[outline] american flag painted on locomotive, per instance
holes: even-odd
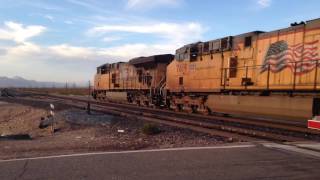
[[[270,72],[276,73],[281,71],[286,68],[290,68],[296,75],[300,75],[311,71],[315,68],[317,64],[317,60],[320,60],[318,52],[318,40],[312,42],[306,43],[301,43],[291,46],[288,45],[286,41],[279,41],[270,45],[270,46],[265,57],[264,62],[261,69],[261,73],[267,71],[270,64]],[[320,61],[317,66],[320,67]]]

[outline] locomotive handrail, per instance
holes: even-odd
[[[221,68],[224,69],[238,69],[243,68],[244,69],[248,67],[248,68],[253,67],[260,67],[264,66],[262,63],[261,65],[257,65],[247,66],[231,67]],[[319,64],[318,61],[319,63],[320,59],[316,59],[318,60],[314,60],[302,61],[288,62],[286,62],[291,64],[296,63],[296,64],[299,63],[304,63],[311,62],[315,62]]]
[[[292,82],[291,93],[296,90],[297,85],[302,85],[302,84],[301,83],[297,84],[297,79],[300,74],[301,76],[301,72],[299,70],[299,65],[306,63],[315,63],[314,70],[313,69],[307,72],[315,71],[314,72],[314,80],[309,83],[303,85],[312,86],[313,86],[313,90],[316,91],[317,89],[319,77],[318,79],[318,69],[320,64],[319,63],[320,59],[316,59],[318,60],[313,60],[303,61],[303,60],[291,62],[285,62],[288,64],[292,71]],[[245,79],[248,79],[248,75],[249,71],[253,69],[257,70],[262,67],[266,66],[266,64],[264,65],[255,65],[247,66],[233,67],[229,67],[221,68],[221,71],[223,75],[223,77],[221,77],[223,83],[220,84],[223,86],[223,89],[226,89],[228,79],[233,77],[228,77],[228,71],[232,70],[233,69],[237,70],[241,70],[243,73],[241,77],[242,78],[245,77]],[[270,73],[272,64],[268,63],[266,68],[265,71],[267,72],[266,85],[266,90],[269,91],[270,89],[270,78],[271,74]],[[245,83],[243,88],[247,89],[247,84]],[[240,78],[239,76],[238,76],[234,78]],[[275,85],[277,84],[272,84]]]

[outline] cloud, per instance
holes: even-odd
[[[52,23],[54,21],[54,17],[51,15],[46,15],[43,17],[51,21]]]
[[[96,1],[79,0],[68,0],[66,1],[74,5],[83,7],[84,8],[88,10],[92,10],[91,11],[102,13],[100,14],[115,13],[106,9],[108,8],[103,7],[104,4],[103,3],[99,3]]]
[[[106,48],[81,47],[74,46],[66,44],[51,46],[47,48],[43,48],[42,51],[48,54],[53,57],[58,57],[64,60],[79,61],[94,61],[103,60],[107,62],[123,61],[127,61],[134,57],[143,56],[147,56],[157,54],[173,53],[177,47],[173,44],[154,44],[136,43],[131,44],[126,44],[118,46]]]
[[[10,40],[19,43],[25,42],[31,38],[37,36],[42,33],[46,30],[46,27],[42,26],[34,25],[29,26],[25,26],[16,22],[8,21],[4,23],[4,27],[2,28],[0,28],[0,40]]]
[[[132,33],[147,34],[151,34],[162,37],[175,43],[182,43],[199,40],[202,36],[202,35],[205,30],[201,24],[192,22],[179,24],[177,23],[167,23],[164,22],[160,23],[147,24],[135,25],[108,25],[98,26],[90,29],[88,32],[89,35],[101,35],[114,32],[123,32]]]
[[[39,45],[30,41],[34,37],[39,36],[47,29],[43,26],[35,25],[25,25],[10,21],[4,22],[4,27],[0,29],[0,40],[6,40],[2,43],[0,56],[1,56],[3,61],[5,60],[18,61],[22,59],[28,59],[41,60],[56,59],[59,57],[64,60],[74,59],[79,60],[93,60],[96,56],[97,52],[93,48],[87,47],[82,47],[72,46],[67,44],[63,44],[46,46]]]
[[[74,24],[73,21],[69,20],[65,20],[64,23],[66,24],[70,24],[68,25]]]
[[[140,43],[136,43],[134,44],[126,44],[119,46],[102,49],[98,50],[98,54],[102,56],[113,57],[117,59],[121,59],[122,61],[126,61],[132,58],[140,56],[148,56],[158,54],[174,53],[175,49],[177,48],[176,45],[172,44],[150,44]]]
[[[160,6],[174,7],[178,6],[181,2],[181,0],[127,0],[127,5],[125,6],[129,9],[148,9]]]
[[[173,53],[176,49],[190,41],[198,41],[202,36],[204,29],[201,24],[192,22],[186,23],[168,23],[164,22],[156,23],[142,23],[139,25],[130,25],[126,24],[120,25],[102,25],[93,27],[87,32],[93,40],[96,36],[106,42],[110,42],[122,39],[117,33],[123,32],[127,35],[141,34],[154,36],[156,40],[143,43],[128,43],[121,45],[104,48],[100,47],[94,47],[76,46],[66,43],[47,45],[43,45],[32,42],[32,38],[39,36],[47,29],[43,26],[37,25],[26,25],[8,21],[4,23],[3,28],[0,28],[0,41],[4,40],[5,44],[0,47],[0,74],[13,76],[18,75],[38,80],[46,80],[54,74],[57,81],[72,80],[80,80],[87,79],[93,76],[96,66],[106,62],[126,61],[138,56],[147,56],[156,54]],[[70,74],[71,68],[77,69]]]
[[[107,42],[111,42],[120,40],[123,38],[116,36],[111,36],[109,37],[104,37],[102,40],[102,41]]]
[[[266,8],[270,6],[272,2],[272,0],[258,0],[257,3],[260,8]]]
[[[60,45],[56,45],[48,47],[49,51],[55,55],[61,56],[62,57],[71,58],[88,59],[92,59],[89,57],[94,57],[96,53],[94,51],[92,48],[80,47],[75,46],[71,46],[67,44],[62,44]]]
[[[23,4],[24,6],[28,5],[26,6],[31,6],[36,8],[43,9],[47,11],[61,11],[65,10],[65,9],[59,6],[57,6],[53,4],[50,3],[50,5],[48,2],[32,1],[23,1],[22,5]]]
[[[13,47],[9,48],[7,48],[7,53],[8,57],[10,57],[14,59],[18,59],[19,57],[23,57],[28,56],[35,55],[41,52],[42,50],[43,49],[39,46],[33,43],[27,42],[23,42],[25,43],[21,43]]]

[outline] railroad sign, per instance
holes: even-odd
[[[308,127],[309,129],[313,129],[320,130],[320,121],[318,120],[308,120]]]

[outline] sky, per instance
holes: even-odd
[[[86,82],[92,79],[98,65],[120,61],[127,61],[134,57],[168,53],[174,54],[176,49],[186,44],[199,41],[206,41],[256,30],[269,31],[287,27],[292,23],[314,19],[319,17],[320,0],[53,0],[0,0],[0,76],[12,77],[17,76],[40,81],[73,82]]]

